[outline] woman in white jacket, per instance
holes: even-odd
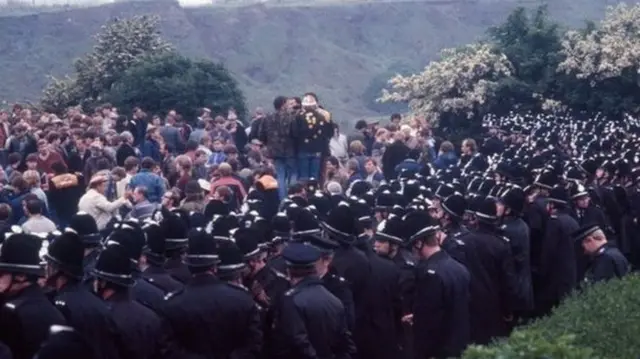
[[[119,208],[126,205],[131,206],[127,198],[130,195],[128,191],[123,194],[123,196],[112,202],[108,201],[104,194],[107,189],[107,184],[108,178],[103,174],[96,174],[91,178],[88,191],[81,197],[78,205],[78,209],[91,215],[95,220],[100,231],[104,230],[117,213]]]

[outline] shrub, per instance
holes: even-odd
[[[529,325],[518,329],[508,338],[487,347],[472,347],[465,353],[464,358],[551,358],[555,359],[572,358],[583,358],[587,359],[600,358],[637,359],[640,352],[640,315],[640,275],[633,274],[623,279],[594,285],[570,297],[548,316]]]

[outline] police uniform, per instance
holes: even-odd
[[[218,257],[215,243],[211,235],[200,229],[194,229],[189,234],[188,252],[184,261],[194,272],[192,279],[181,291],[167,295],[161,311],[175,334],[177,345],[183,353],[183,357],[222,358],[243,357],[254,358],[259,356],[262,345],[262,334],[258,309],[247,289],[239,285],[225,282],[213,275],[210,271],[217,266],[219,275],[227,275],[234,271],[241,271],[244,267],[241,254],[237,255],[241,261],[225,262],[222,254]],[[234,245],[227,238],[226,245]]]
[[[105,283],[116,291],[108,297],[103,297],[106,303],[121,339],[120,347],[122,356],[126,358],[151,359],[162,358],[168,347],[171,347],[169,333],[163,329],[161,318],[151,309],[133,298],[131,288],[136,283],[132,273],[131,262],[126,250],[118,243],[109,244],[99,255],[93,274],[100,282]],[[100,288],[98,295],[103,296]]]
[[[144,224],[143,228],[146,235],[146,245],[142,252],[146,258],[147,267],[142,272],[142,277],[148,282],[158,287],[166,294],[177,291],[182,288],[182,284],[168,273],[164,267],[164,264],[166,260],[164,255],[166,246],[166,238],[160,226],[152,221]]]
[[[110,359],[119,357],[119,336],[109,311],[104,302],[88,290],[86,286],[81,285],[80,281],[83,275],[83,269],[82,265],[84,250],[82,241],[75,232],[64,232],[49,245],[45,260],[58,272],[50,277],[50,281],[56,281],[61,275],[66,279],[66,283],[55,291],[53,302],[64,316],[69,326],[82,335],[90,347],[95,348],[95,359]]]
[[[613,245],[609,243],[604,243],[592,256],[584,280],[587,283],[594,283],[616,278],[621,278],[629,273],[629,263],[622,253]],[[576,242],[580,243],[588,236],[596,231],[602,229],[596,224],[592,224],[582,227],[571,235]]]
[[[92,346],[83,333],[75,330],[71,327],[57,325],[53,325],[50,329],[50,335],[39,350],[34,359],[48,359],[71,358],[94,359],[102,358],[98,353],[99,349]],[[117,358],[117,356],[101,356],[105,358]]]
[[[79,212],[72,216],[69,223],[69,227],[77,233],[81,238],[86,251],[88,251],[84,258],[83,263],[84,273],[83,282],[89,289],[91,288],[93,279],[91,274],[94,268],[99,252],[99,247],[102,240],[102,236],[99,232],[95,219],[87,213],[83,212]]]
[[[8,293],[5,301],[0,309],[0,342],[6,344],[10,349],[14,359],[31,359],[48,336],[50,325],[62,325],[66,322],[63,316],[48,299],[37,283],[33,281],[17,293]],[[4,242],[0,250],[0,273],[7,273],[13,275],[26,275],[32,278],[43,276],[43,270],[40,265],[39,252],[42,241],[38,238],[28,234],[11,234]],[[11,280],[15,281],[15,277]]]
[[[274,358],[302,358],[307,357],[330,358],[351,358],[355,353],[355,348],[345,318],[344,307],[340,301],[328,291],[317,276],[311,275],[300,279],[281,299],[276,307],[274,326]],[[320,257],[320,251],[312,245],[300,243],[292,243],[284,249],[283,255],[290,267],[312,267]]]

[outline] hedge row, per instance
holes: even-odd
[[[550,315],[527,326],[516,329],[510,337],[488,346],[472,346],[463,355],[463,359],[611,359],[638,359],[640,355],[640,275],[633,274],[623,279],[597,284],[571,296]]]

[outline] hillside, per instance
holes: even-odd
[[[163,34],[185,54],[195,57],[206,57],[222,61],[233,71],[245,91],[251,108],[259,105],[269,107],[273,96],[280,94],[299,94],[309,90],[318,93],[326,107],[334,111],[338,120],[345,121],[374,114],[365,107],[362,94],[374,77],[395,68],[420,69],[443,48],[466,43],[482,36],[487,27],[501,22],[519,3],[514,1],[464,1],[355,3],[319,6],[270,6],[181,8],[177,2],[159,0],[150,2],[119,3],[97,7],[0,18],[0,100],[37,100],[49,74],[61,76],[70,71],[72,60],[92,47],[92,36],[108,18],[130,16],[136,14],[156,14],[161,17]],[[596,19],[603,16],[605,7],[614,0],[555,0],[549,3],[550,13],[569,27],[580,25],[584,19]],[[537,1],[523,3],[527,6],[535,6]]]

